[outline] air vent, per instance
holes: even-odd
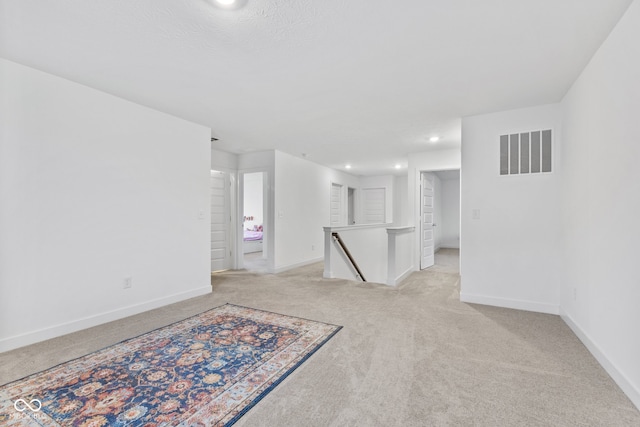
[[[500,175],[534,174],[539,173],[548,173],[552,171],[552,130],[540,130],[535,131],[511,134],[500,135]]]

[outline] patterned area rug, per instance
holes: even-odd
[[[342,327],[228,304],[198,315],[0,387],[0,426],[227,426],[232,424],[334,335]]]

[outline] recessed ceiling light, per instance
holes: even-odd
[[[237,10],[243,8],[247,4],[248,0],[208,0],[215,6],[221,9],[226,10]]]
[[[351,167],[351,164],[346,164],[345,167],[347,169],[351,169],[352,165]]]
[[[439,137],[438,136],[434,136],[429,139],[430,141],[431,142],[435,142],[439,141]]]
[[[401,165],[400,164],[396,164],[395,167],[395,169],[400,169],[401,167]]]

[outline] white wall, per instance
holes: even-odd
[[[562,102],[564,117],[563,132],[563,155],[564,195],[562,226],[566,235],[566,243],[563,254],[566,275],[561,287],[561,303],[565,319],[636,405],[640,409],[640,274],[638,267],[640,232],[640,169],[637,164],[640,156],[640,3],[635,1],[574,84]]]
[[[238,155],[215,149],[211,148],[211,169],[216,170],[227,172],[236,172],[238,168]],[[216,143],[213,141],[212,145]]]
[[[542,312],[558,313],[562,266],[561,235],[561,163],[558,155],[561,144],[561,109],[557,104],[462,118],[461,217],[461,300]],[[554,172],[549,174],[534,174],[511,176],[499,176],[499,138],[500,134],[553,128]],[[480,210],[480,219],[472,219],[472,210]]]
[[[445,248],[460,248],[460,178],[455,179],[442,179],[442,213],[441,230],[442,234],[440,247]]]
[[[210,208],[209,186],[210,166],[210,130],[69,81],[0,59],[0,334],[0,352],[198,295],[210,292],[209,250]],[[133,277],[133,288],[124,290],[124,277]]]
[[[345,204],[347,187],[359,188],[358,178],[279,151],[275,151],[275,225],[276,241],[274,271],[278,271],[298,265],[321,260],[324,253],[323,227],[329,225],[330,213],[330,188],[332,182],[343,185]]]
[[[408,191],[408,178],[406,174],[402,176],[396,176],[394,179],[394,194],[393,217],[393,224],[397,226],[402,226],[407,225],[409,220]]]

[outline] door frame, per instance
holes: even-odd
[[[346,185],[338,182],[332,181],[330,182],[329,205],[329,225],[334,227],[347,225],[348,219],[347,207],[346,198],[347,198],[345,188],[346,190]],[[339,187],[339,201],[340,205],[339,216],[339,223],[335,224],[331,222],[332,195],[334,186]]]
[[[270,171],[266,168],[257,168],[253,169],[238,170],[237,185],[237,191],[235,223],[234,228],[236,232],[236,240],[234,261],[235,269],[244,269],[244,242],[243,237],[244,195],[244,175],[254,173],[263,173],[263,243],[262,247],[263,251],[263,258],[266,258],[269,270],[273,270],[273,253],[270,249],[269,243],[273,237],[273,225],[271,207],[273,202],[270,191]]]
[[[414,260],[416,261],[415,268],[417,271],[421,271],[422,251],[422,237],[421,233],[422,227],[422,202],[421,198],[422,194],[422,173],[432,173],[450,171],[459,171],[460,175],[460,199],[462,198],[462,167],[451,167],[449,168],[421,169],[416,169],[416,186],[418,198],[415,204],[415,210],[413,213],[417,215],[415,248],[419,249],[414,253],[416,254]],[[462,228],[461,224],[462,220],[462,204],[460,200],[460,212],[458,226],[460,234],[460,254],[462,251]],[[463,263],[460,259],[460,265]]]

